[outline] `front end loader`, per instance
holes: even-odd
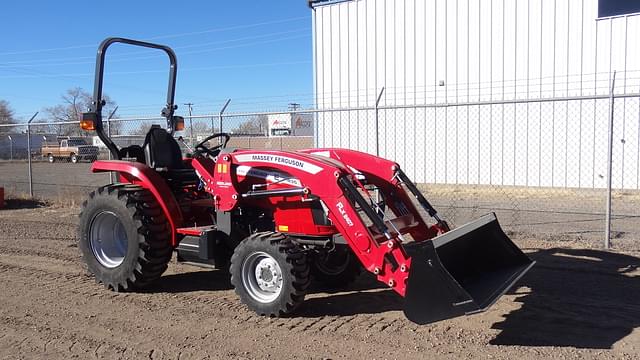
[[[493,213],[451,230],[396,162],[361,152],[337,148],[314,149],[293,152],[228,148],[229,134],[213,134],[196,145],[187,159],[183,157],[173,133],[183,128],[183,119],[173,114],[177,63],[175,55],[169,47],[129,39],[109,38],[101,44],[98,51],[92,108],[82,116],[81,127],[94,130],[107,147],[115,160],[94,162],[92,172],[117,172],[118,181],[91,192],[80,213],[79,246],[89,270],[106,287],[115,291],[135,290],[149,286],[162,276],[175,252],[179,261],[228,271],[235,290],[243,303],[259,314],[273,317],[291,314],[301,304],[311,281],[338,289],[353,281],[361,270],[368,272],[405,299],[404,311],[409,321],[424,324],[485,310],[514,285],[534,264],[503,232]],[[143,145],[120,148],[105,133],[102,123],[102,85],[105,54],[112,43],[123,43],[162,50],[169,56],[170,64],[167,104],[162,112],[167,121],[166,129],[155,125],[149,130]]]

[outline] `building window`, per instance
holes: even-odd
[[[599,0],[598,9],[598,16],[602,18],[602,17],[606,17],[636,13],[640,12],[640,0]]]

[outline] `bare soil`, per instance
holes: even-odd
[[[241,304],[231,288],[227,277],[220,272],[174,263],[156,285],[142,293],[114,293],[97,284],[83,269],[76,243],[77,208],[45,207],[37,203],[35,208],[0,209],[0,358],[36,358],[59,359],[77,358],[222,359],[421,359],[436,358],[559,359],[564,358],[632,359],[640,356],[640,261],[638,252],[607,252],[587,248],[579,240],[542,240],[518,236],[515,240],[538,263],[511,292],[503,297],[487,312],[424,326],[415,325],[403,317],[401,299],[388,289],[381,288],[366,274],[345,291],[333,293],[313,290],[297,314],[288,318],[268,318],[256,316]]]

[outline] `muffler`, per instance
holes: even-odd
[[[485,311],[516,283],[535,263],[526,256],[508,237],[501,228],[494,213],[490,213],[480,218],[432,239],[403,245],[411,259],[411,267],[406,290],[404,312],[408,319],[419,324],[425,324],[460,316]]]

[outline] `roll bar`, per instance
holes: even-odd
[[[162,45],[125,38],[115,37],[111,37],[106,39],[99,45],[96,58],[94,88],[92,102],[88,112],[83,113],[83,120],[88,120],[93,122],[98,136],[110,151],[115,159],[120,159],[118,148],[112,140],[105,134],[102,122],[102,108],[106,103],[102,97],[105,58],[107,49],[114,43],[119,43],[161,50],[165,52],[169,58],[170,62],[169,79],[168,84],[166,104],[162,110],[161,115],[167,119],[167,127],[172,134],[175,128],[174,123],[174,112],[178,107],[174,104],[177,70],[177,59],[175,53],[170,47]]]

